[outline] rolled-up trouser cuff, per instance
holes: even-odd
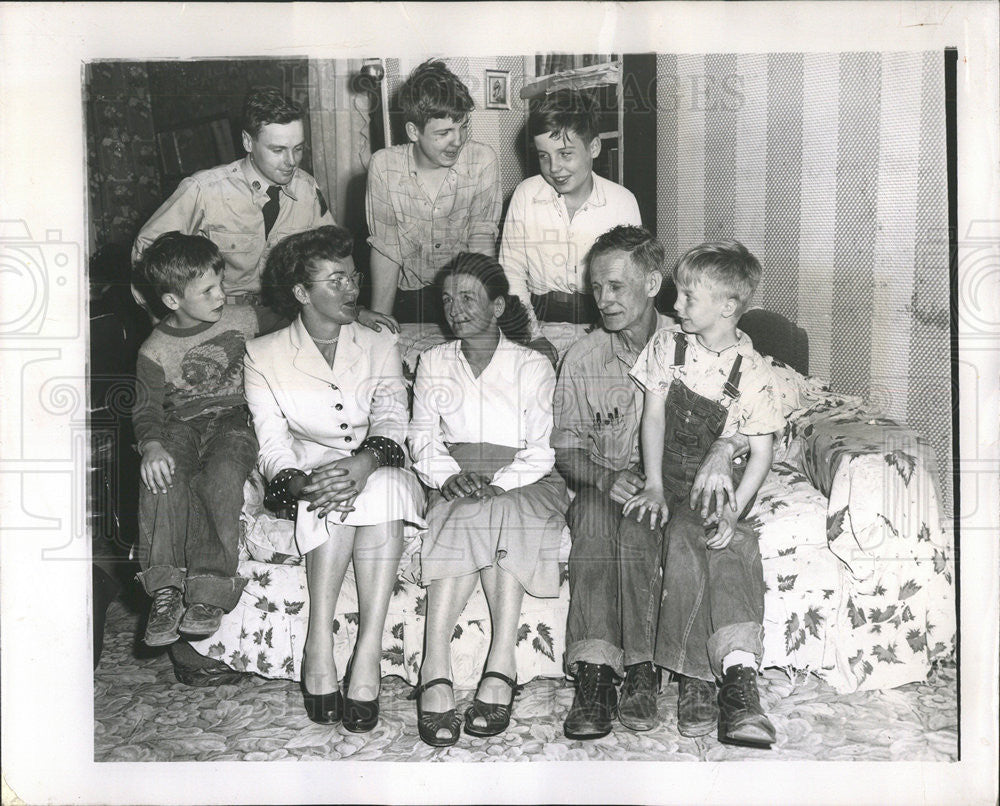
[[[708,642],[708,650],[711,667],[716,677],[721,679],[723,675],[722,663],[724,658],[735,649],[753,653],[758,669],[762,661],[763,651],[763,627],[757,622],[743,622],[724,626],[711,635]]]
[[[188,605],[198,603],[220,607],[226,612],[230,611],[236,606],[247,583],[246,579],[239,577],[224,577],[205,575],[199,575],[186,578],[185,600]]]
[[[574,643],[568,646],[565,655],[565,666],[568,672],[573,672],[574,664],[581,662],[610,666],[617,676],[624,677],[624,670],[623,666],[624,654],[622,649],[600,639],[585,639]]]
[[[150,597],[154,596],[156,591],[168,587],[173,587],[183,591],[185,586],[186,570],[167,565],[156,565],[136,574],[136,578]]]

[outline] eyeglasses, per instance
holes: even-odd
[[[360,288],[362,283],[363,275],[358,272],[350,274],[340,274],[318,281],[314,281],[310,284],[315,285],[321,283],[325,283],[337,291],[345,291],[353,287]]]

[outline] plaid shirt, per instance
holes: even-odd
[[[400,267],[399,290],[414,290],[430,285],[439,269],[458,253],[468,250],[470,239],[479,235],[497,236],[501,205],[499,166],[495,153],[489,146],[470,140],[465,145],[455,165],[451,168],[435,200],[430,197],[418,179],[412,144],[394,146],[378,151],[372,158],[368,173],[366,212],[371,247]]]

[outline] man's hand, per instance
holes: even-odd
[[[357,320],[361,325],[380,333],[383,326],[387,327],[392,333],[398,333],[400,329],[397,320],[392,316],[374,311],[367,308],[358,307]]]
[[[650,530],[664,527],[668,521],[669,513],[662,489],[646,487],[626,502],[623,508],[623,515],[628,516],[632,511],[637,512],[635,519],[638,523],[642,523],[647,513],[649,514]]]
[[[736,512],[727,508],[722,514],[719,519],[714,532],[709,535],[706,540],[706,547],[712,550],[720,550],[729,545],[735,533],[735,528],[738,516]]]
[[[451,476],[441,487],[441,492],[444,498],[449,501],[462,497],[475,496],[482,488],[490,486],[489,479],[482,474],[474,473],[459,473]]]
[[[692,510],[701,507],[701,516],[704,521],[715,521],[721,519],[724,510],[730,510],[735,514],[736,501],[732,475],[732,461],[738,447],[731,439],[719,439],[713,443],[697,472],[691,490],[689,504]]]
[[[645,482],[645,476],[639,470],[632,468],[627,468],[613,475],[613,480],[608,491],[611,500],[624,505],[628,500],[641,491]]]
[[[143,483],[152,494],[160,493],[164,494],[168,492],[168,488],[173,486],[173,474],[175,470],[175,461],[159,441],[149,441],[143,448],[140,470],[140,476]]]
[[[541,353],[547,357],[555,368],[558,363],[558,352],[548,339],[542,336],[528,343],[528,347]]]

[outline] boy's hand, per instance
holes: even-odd
[[[398,323],[392,316],[374,311],[367,308],[358,307],[357,321],[364,326],[377,332],[381,332],[383,326],[387,327],[392,333],[398,333],[400,329]]]
[[[143,483],[150,492],[154,494],[160,493],[165,494],[173,484],[173,474],[175,470],[175,460],[163,447],[161,443],[153,441],[144,445],[140,469],[140,476]]]
[[[720,550],[726,548],[730,543],[734,537],[736,524],[738,517],[738,513],[732,511],[727,508],[718,520],[714,533],[709,534],[706,540],[706,547],[712,550]]]
[[[664,527],[668,521],[669,511],[662,490],[647,487],[629,499],[623,507],[623,515],[627,516],[635,510],[638,514],[634,517],[637,522],[642,524],[647,513],[649,514],[650,530]]]

